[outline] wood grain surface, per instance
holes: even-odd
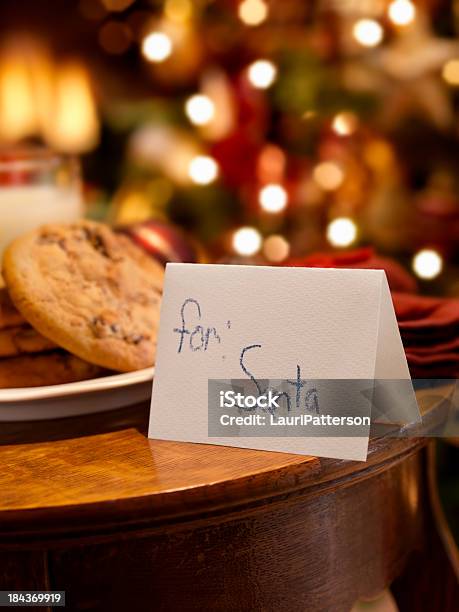
[[[46,422],[1,424],[0,443],[0,579],[3,589],[45,588],[66,590],[68,610],[126,611],[131,610],[246,612],[348,612],[358,597],[372,597],[392,583],[402,612],[456,611],[459,594],[455,578],[435,528],[429,503],[425,448],[427,440],[412,438],[371,440],[367,462],[351,462],[225,447],[150,440],[145,437],[149,406],[141,405],[110,413]],[[415,608],[409,606],[419,575],[428,576]]]
[[[103,524],[105,529],[121,520],[136,521],[147,519],[151,522],[258,502],[257,500],[294,492],[306,486],[323,488],[339,478],[359,478],[375,467],[380,470],[386,461],[395,463],[421,445],[417,440],[379,440],[371,443],[368,462],[350,462],[287,454],[227,447],[155,440],[148,440],[145,435],[148,407],[144,405],[132,409],[128,421],[123,410],[97,415],[91,420],[92,435],[71,437],[65,428],[84,428],[85,418],[62,420],[63,428],[45,421],[18,425],[9,423],[2,433],[3,442],[27,438],[29,430],[34,443],[0,445],[0,463],[4,468],[0,473],[0,532],[6,538],[16,524],[24,530],[44,531],[48,524],[54,533],[58,528],[74,531],[85,517],[89,528]],[[47,430],[50,426],[51,440],[47,440]]]

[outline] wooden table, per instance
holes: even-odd
[[[459,610],[457,582],[433,523],[428,496],[425,439],[381,439],[371,442],[368,462],[360,463],[222,447],[148,440],[145,436],[148,405],[140,405],[111,413],[30,424],[1,424],[0,457],[0,589],[47,589],[66,590],[68,610],[250,611],[311,612],[347,612],[360,596],[372,597],[390,584],[401,610],[426,612]]]

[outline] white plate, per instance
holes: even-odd
[[[15,421],[45,420],[107,411],[142,402],[150,399],[154,367],[132,372],[112,375],[95,379],[58,385],[26,388],[4,389],[0,390],[0,422]]]

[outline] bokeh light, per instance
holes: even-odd
[[[190,97],[186,102],[185,107],[185,111],[190,121],[196,125],[205,125],[213,119],[215,112],[215,106],[212,100],[207,95],[197,94]]]
[[[459,59],[455,58],[446,62],[444,66],[443,65],[442,75],[444,79],[447,83],[451,85],[458,86],[459,84]]]
[[[278,213],[282,211],[286,208],[288,199],[287,192],[281,185],[275,184],[269,184],[261,189],[259,195],[259,202],[261,207],[265,212],[274,213]]]
[[[396,25],[403,26],[410,24],[415,18],[416,14],[416,8],[413,3],[409,0],[394,0],[389,6],[388,11],[389,20]]]
[[[332,122],[332,128],[338,135],[343,136],[347,136],[352,135],[355,131],[358,124],[358,120],[355,114],[351,112],[341,112],[335,116]]]
[[[166,0],[164,7],[164,14],[169,20],[181,23],[188,21],[191,17],[193,12],[193,6],[191,0]]]
[[[239,4],[238,11],[238,16],[243,23],[249,26],[257,26],[264,22],[268,16],[268,12],[269,12],[267,4],[261,0],[244,0]]]
[[[339,247],[345,247],[351,245],[356,240],[357,234],[357,227],[355,223],[352,219],[344,217],[337,218],[330,222],[326,231],[327,239],[331,245]]]
[[[234,232],[232,243],[234,251],[239,255],[250,256],[255,255],[260,250],[262,241],[260,233],[256,228],[250,227],[242,227]]]
[[[271,86],[275,80],[277,75],[277,68],[271,61],[265,60],[257,60],[250,65],[248,69],[248,79],[253,86],[260,89],[265,89]]]
[[[381,43],[383,36],[383,30],[381,25],[376,21],[372,19],[359,19],[354,25],[353,30],[353,34],[358,43],[366,47],[374,47]]]
[[[215,160],[209,156],[199,155],[192,159],[189,166],[189,175],[192,181],[197,184],[204,185],[212,183],[218,177],[218,166]]]
[[[286,168],[287,160],[285,153],[281,148],[273,144],[266,144],[260,152],[257,162],[257,176],[261,184],[279,183],[282,178]]]
[[[157,63],[163,62],[171,55],[173,47],[172,42],[169,36],[162,32],[151,32],[142,40],[142,52],[145,58],[149,61]]]
[[[344,180],[344,173],[338,164],[332,161],[326,161],[321,163],[320,163],[314,168],[313,175],[315,181],[321,188],[327,191],[332,191],[338,189]]]
[[[279,263],[285,260],[289,256],[290,250],[290,246],[288,242],[284,236],[274,234],[266,238],[263,243],[263,253],[267,260],[274,263]]]
[[[413,259],[412,266],[413,270],[417,276],[423,279],[430,280],[438,276],[441,272],[443,268],[443,258],[438,252],[432,249],[423,249],[416,253]]]

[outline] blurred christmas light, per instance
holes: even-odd
[[[344,247],[351,245],[355,240],[357,236],[357,227],[353,220],[345,217],[337,218],[330,222],[327,227],[326,234],[328,240],[333,246]]]
[[[216,68],[212,68],[207,70],[202,74],[200,86],[201,94],[207,96],[211,101],[214,107],[212,119],[201,128],[201,132],[205,139],[214,140],[219,140],[230,134],[235,127],[237,121],[236,110],[236,102],[232,83],[224,71]]]
[[[278,263],[285,260],[288,256],[290,252],[290,246],[287,240],[283,236],[279,235],[271,235],[264,240],[263,247],[263,252],[267,260],[273,262]]]
[[[250,227],[242,227],[234,232],[232,242],[234,251],[240,255],[249,256],[256,254],[259,250],[261,246],[261,236],[257,229]]]
[[[215,106],[212,100],[206,95],[197,94],[192,96],[186,101],[185,108],[185,112],[192,123],[198,125],[204,125],[208,123],[213,119],[215,112]]]
[[[329,161],[325,161],[316,166],[313,171],[313,177],[317,184],[323,189],[327,191],[332,191],[337,189],[342,183],[344,179],[344,174],[341,168],[335,162]]]
[[[123,23],[115,21],[109,21],[102,26],[99,32],[98,37],[99,44],[106,52],[115,55],[123,54],[129,47],[131,42],[131,33],[129,28]]]
[[[117,224],[128,224],[141,222],[149,219],[152,215],[152,204],[150,194],[144,190],[138,189],[129,190],[121,188],[113,200],[114,217]]]
[[[302,115],[302,119],[306,120],[306,121],[314,119],[317,117],[317,112],[314,110],[308,109],[310,110],[306,110]]]
[[[173,47],[171,39],[168,35],[162,32],[151,32],[145,36],[142,42],[142,53],[147,60],[152,62],[159,63],[164,61],[171,55]]]
[[[248,69],[248,79],[253,86],[260,89],[265,89],[271,86],[276,78],[277,74],[277,67],[271,61],[265,60],[257,60],[250,65]]]
[[[275,184],[271,184],[261,188],[259,195],[259,202],[261,207],[265,212],[274,213],[278,213],[284,210],[287,204],[288,198],[286,190],[281,185]]]
[[[133,180],[132,183],[129,179],[121,185],[114,195],[111,203],[109,217],[110,221],[117,225],[125,225],[136,224],[147,220],[164,218],[167,205],[173,195],[174,189],[173,184],[167,179],[163,177],[159,177],[155,179],[144,181]],[[146,235],[141,237],[148,243],[148,235],[153,234],[145,227]],[[138,226],[135,233],[139,237],[142,230]]]
[[[147,124],[137,128],[131,136],[129,144],[129,157],[138,163],[154,170],[159,170],[173,182],[179,185],[188,186],[190,181],[189,170],[192,159],[200,154],[200,147],[193,135],[186,131],[177,129],[167,125]]]
[[[256,26],[265,21],[268,15],[268,6],[261,0],[244,0],[239,4],[238,11],[238,16],[243,23],[250,26]]]
[[[343,136],[348,136],[354,133],[357,127],[358,122],[357,118],[355,114],[350,112],[341,112],[334,117],[332,124],[332,128],[338,135]]]
[[[166,0],[164,8],[164,12],[167,18],[172,21],[181,22],[186,22],[191,18],[193,10],[193,6],[191,0]]]
[[[353,34],[358,43],[367,47],[375,47],[382,41],[383,35],[383,30],[380,24],[376,21],[372,19],[360,19],[355,24],[353,28]]]
[[[372,169],[378,172],[386,172],[394,165],[395,161],[394,152],[389,143],[381,139],[374,139],[365,146],[363,153],[364,160]]]
[[[415,19],[416,13],[416,8],[413,3],[409,0],[395,0],[390,3],[388,10],[388,15],[390,20],[396,25],[404,26],[409,24]]]
[[[204,185],[212,183],[218,177],[218,166],[214,159],[209,156],[199,155],[192,159],[189,166],[189,175],[192,181],[197,184]]]
[[[432,249],[424,249],[416,253],[413,259],[412,268],[417,276],[423,279],[429,280],[438,276],[441,272],[443,268],[443,259],[439,253]]]
[[[442,75],[444,79],[448,84],[457,86],[459,83],[459,59],[452,59],[445,63],[444,67],[443,65]]]
[[[260,152],[257,162],[257,177],[260,183],[276,183],[281,181],[284,173],[287,160],[286,156],[283,150],[276,145],[270,144],[266,144]]]

